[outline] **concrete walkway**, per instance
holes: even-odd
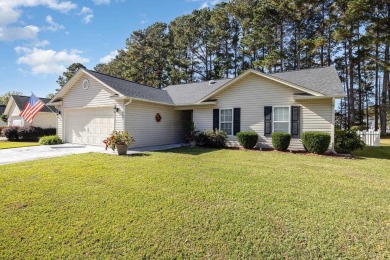
[[[99,153],[103,153],[108,154],[117,155],[117,152],[110,149],[106,151],[104,147],[96,146],[92,146],[72,144],[61,144],[63,145],[43,146],[37,146],[17,148],[5,149],[0,149],[0,165],[29,161],[47,158],[59,157],[68,155],[88,153],[92,152]],[[164,150],[176,148],[183,146],[183,144],[174,144],[170,145],[154,146],[150,147],[138,148],[128,150],[128,154],[133,154],[152,151]]]

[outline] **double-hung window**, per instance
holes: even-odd
[[[233,109],[220,109],[220,125],[219,129],[225,132],[226,132],[227,135],[233,135]]]
[[[290,133],[290,107],[274,107],[273,110],[273,132],[285,132]]]

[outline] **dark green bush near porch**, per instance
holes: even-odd
[[[283,132],[273,132],[271,138],[272,136],[272,144],[274,148],[275,149],[279,151],[286,151],[288,148],[291,140],[291,136],[289,133]]]
[[[209,147],[222,148],[226,146],[227,139],[227,135],[224,131],[216,130],[217,131],[210,130],[207,130],[200,132],[196,139],[197,145],[205,147]]]
[[[255,132],[238,132],[236,136],[240,145],[246,149],[253,149],[256,144],[257,144],[258,138],[258,134]]]
[[[43,136],[51,136],[56,135],[56,128],[44,128],[43,131]]]
[[[18,140],[19,138],[18,131],[19,127],[15,126],[11,126],[3,130],[4,132],[5,137],[9,140]]]
[[[303,133],[301,138],[302,140],[303,145],[306,151],[312,153],[321,154],[325,153],[328,149],[330,144],[331,138],[330,134],[325,132],[309,131]]]
[[[42,137],[39,139],[39,143],[42,145],[51,145],[62,144],[62,140],[56,135],[52,135],[50,136],[46,136]]]
[[[356,131],[352,130],[336,130],[335,144],[335,148],[336,152],[341,153],[350,153],[358,149],[363,149],[365,146],[365,144],[360,138]]]
[[[38,141],[40,137],[44,136],[44,131],[42,128],[38,127],[30,126],[26,126],[28,127],[19,127],[18,131],[18,135],[21,140],[28,141]]]

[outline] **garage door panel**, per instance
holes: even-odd
[[[102,141],[113,131],[114,127],[114,116],[111,108],[86,108],[88,109],[66,110],[65,135],[65,142],[77,143],[95,145],[103,145]]]

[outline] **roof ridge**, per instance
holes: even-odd
[[[196,82],[190,82],[177,84],[169,85],[163,88],[166,88],[172,86],[186,85],[191,84],[197,84],[213,81],[231,80],[235,78],[222,78],[220,79],[213,79],[207,80]]]
[[[21,97],[30,98],[30,96],[20,95],[11,95],[12,97],[16,96],[17,97]],[[49,98],[39,97],[37,98],[42,99],[46,99],[51,100]]]
[[[96,71],[92,70],[87,70],[87,71],[96,73],[102,75],[113,78],[121,80],[132,83],[151,88],[159,90],[163,90],[162,89],[151,86],[144,84],[143,84],[133,81],[125,79],[110,75]]]
[[[269,73],[265,73],[268,75],[272,75],[286,73],[293,72],[306,71],[310,70],[323,69],[332,67],[336,67],[333,65],[327,65],[329,66],[324,66],[314,67],[306,68],[291,70],[277,72]]]

